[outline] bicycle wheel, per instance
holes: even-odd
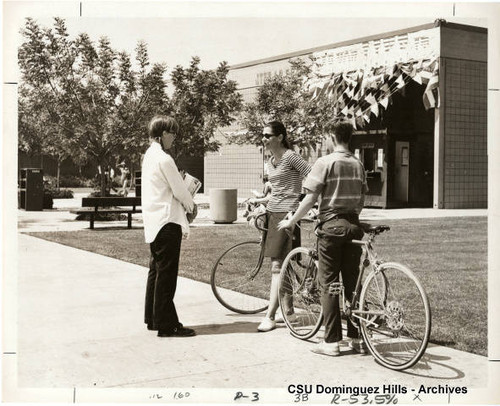
[[[248,241],[236,245],[228,249],[221,255],[212,268],[211,277],[211,284],[212,290],[216,298],[223,306],[232,311],[243,314],[254,314],[266,310],[268,306],[271,280],[270,263],[270,259],[261,257],[261,246],[259,241]]]
[[[405,266],[395,263],[383,263],[378,272],[370,272],[364,284],[360,298],[360,309],[359,313],[362,318],[360,323],[363,336],[370,351],[377,361],[390,369],[399,370],[407,369],[417,363],[424,353],[428,343],[431,327],[431,313],[428,298],[421,284],[415,275]]]
[[[299,247],[294,249],[288,254],[283,263],[280,275],[279,294],[279,302],[283,318],[290,332],[294,337],[302,339],[308,339],[314,336],[321,327],[323,319],[322,309],[320,301],[321,294],[317,279],[317,268],[314,259],[311,255],[310,250],[302,247]]]

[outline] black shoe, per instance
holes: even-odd
[[[172,330],[159,330],[158,333],[158,337],[187,337],[194,336],[196,335],[195,330],[188,328],[183,327],[182,324],[178,324],[180,325],[178,326]]]

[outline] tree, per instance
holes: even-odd
[[[60,181],[60,168],[63,161],[70,156],[71,152],[68,140],[63,130],[52,124],[47,112],[42,105],[44,100],[39,100],[27,94],[27,88],[21,87],[19,95],[19,106],[18,110],[19,120],[19,149],[25,152],[29,155],[47,155],[51,157],[56,161],[57,165],[56,188],[59,189]]]
[[[237,83],[227,78],[229,70],[226,62],[222,62],[215,70],[201,70],[199,57],[193,57],[188,68],[176,66],[171,75],[171,82],[174,87],[171,103],[173,114],[179,123],[180,129],[180,134],[175,144],[174,156],[201,156],[210,151],[217,151],[221,143],[215,139],[215,133],[218,128],[228,126],[234,121],[236,113],[240,111],[242,104],[242,97],[237,91]]]
[[[39,144],[43,152],[53,146],[61,156],[66,152],[92,161],[102,169],[114,164],[115,157],[121,154],[137,159],[139,150],[148,141],[144,129],[152,115],[169,111],[170,107],[164,77],[167,67],[163,64],[155,64],[150,68],[146,44],[140,42],[136,49],[137,71],[133,69],[130,57],[127,53],[114,51],[106,37],[101,37],[96,45],[84,32],[71,41],[64,20],[55,17],[53,29],[40,27],[33,19],[28,18],[21,32],[25,40],[19,49],[19,64],[22,76],[20,87],[20,144],[27,144],[37,139],[34,132],[47,141]],[[106,181],[103,169],[101,179],[101,194],[105,195]]]
[[[261,145],[261,138],[262,128],[266,122],[273,120],[281,121],[286,127],[289,138],[293,144],[303,149],[315,148],[323,139],[326,128],[330,123],[331,116],[328,104],[312,100],[311,95],[304,83],[314,77],[312,62],[308,60],[296,59],[290,61],[290,69],[283,73],[279,73],[267,78],[264,83],[259,89],[255,100],[245,105],[238,121],[243,130],[228,136],[231,143]]]

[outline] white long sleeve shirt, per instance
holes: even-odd
[[[186,212],[192,212],[194,205],[193,198],[186,187],[174,161],[170,155],[163,151],[159,143],[153,142],[144,155],[142,166],[141,187],[141,201],[144,226],[145,239],[146,243],[150,243],[154,241],[158,233],[163,226],[168,223],[175,223],[181,225],[184,236],[189,233],[189,224],[186,216]]]

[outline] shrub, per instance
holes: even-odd
[[[119,213],[95,213],[94,216],[94,220],[97,221],[114,221],[121,220],[119,221],[125,220],[127,219],[127,215]],[[82,220],[89,221],[90,219],[90,214],[88,213],[77,214],[76,220],[79,220],[84,221]]]
[[[60,187],[92,187],[92,180],[81,177],[74,176],[68,175],[62,175],[60,178]]]
[[[60,175],[59,186],[64,188],[79,187],[92,187],[92,180],[81,177],[74,176],[70,175]],[[57,178],[53,176],[49,175],[44,175],[44,182],[46,186],[49,185],[53,188],[56,188],[57,182]]]
[[[46,173],[43,177],[44,188],[45,190],[54,189],[56,188],[56,181],[57,181],[56,177],[50,176],[52,175],[46,175]]]
[[[50,190],[50,194],[51,192],[53,198],[60,199],[70,199],[74,197],[74,194],[72,190],[66,189],[62,189],[56,190],[58,189],[56,189]]]

